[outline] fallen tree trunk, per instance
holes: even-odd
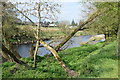
[[[77,72],[74,71],[69,69],[61,59],[55,50],[46,43],[41,40],[40,39],[40,44],[41,44],[50,51],[51,51],[55,58],[64,69],[68,74],[69,76],[74,77],[78,76]]]
[[[69,40],[70,40],[70,38],[74,36],[76,32],[77,33],[79,30],[84,29],[84,26],[93,20],[98,16],[100,15],[100,12],[98,10],[97,12],[93,14],[89,17],[87,21],[86,21],[77,28],[66,38],[54,49],[57,51],[59,51],[62,46]]]

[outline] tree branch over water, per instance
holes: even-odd
[[[59,51],[62,46],[69,40],[70,40],[70,38],[74,36],[76,32],[77,33],[79,30],[84,29],[84,26],[92,21],[101,14],[100,11],[96,11],[95,13],[90,16],[87,20],[88,21],[86,21],[82,24],[77,27],[79,28],[77,28],[66,38],[54,49],[57,51]]]

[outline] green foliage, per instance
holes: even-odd
[[[108,45],[89,54],[90,55],[85,58],[83,59],[86,59],[81,62],[85,64],[82,64],[81,66],[82,70],[81,73],[82,73],[84,77],[100,77],[104,78],[109,77],[115,77],[115,75],[117,76],[118,74],[116,73],[118,68],[117,62],[118,60],[117,61],[117,56],[115,56],[115,43],[116,45],[115,41],[114,43]],[[114,67],[112,66],[115,65]]]
[[[116,57],[115,52],[116,42],[115,41],[108,44],[104,43],[106,42],[101,42],[94,45],[86,45],[79,47],[71,48],[63,51],[59,53],[60,56],[67,66],[71,69],[76,71],[81,74],[80,75],[79,78],[111,78],[115,77],[117,78],[118,65],[117,61],[117,55]],[[19,65],[19,66],[9,62],[2,64],[5,66],[2,66],[3,72],[3,78],[7,77],[8,78],[66,78],[68,77],[67,74],[62,67],[61,67],[53,56],[49,57],[42,56],[44,57],[37,56],[37,68],[33,69],[27,69],[21,65]],[[28,63],[28,64],[32,66],[33,64],[33,59],[27,58],[21,58],[21,60],[23,60]],[[11,75],[11,72],[15,72],[13,73]]]
[[[5,67],[9,67],[15,65],[15,63],[11,62],[4,62],[6,63],[2,64],[3,69]]]
[[[66,36],[64,35],[66,34],[61,31],[57,31],[53,32],[55,31],[50,31],[46,32],[42,31],[44,32],[41,32],[41,37],[44,38],[51,38],[49,39],[54,38],[56,38],[62,36]]]
[[[89,24],[87,26],[91,27],[89,28],[90,32],[93,32],[99,34],[105,34],[106,41],[109,40],[115,40],[117,35],[119,22],[118,21],[118,2],[105,2],[101,3],[95,3],[95,6],[98,7],[96,8],[102,12],[102,13],[99,17]]]

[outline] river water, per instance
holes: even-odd
[[[84,42],[88,41],[91,36],[92,38],[92,35],[84,35],[86,36],[73,37],[60,49],[68,48],[66,49],[70,48],[75,47],[80,47],[80,43],[83,42]],[[33,44],[22,44],[20,45],[16,45],[14,46],[16,51],[23,57],[29,57],[29,51],[32,45]],[[38,49],[38,55],[40,56],[44,56],[46,54],[50,54],[50,51],[48,50],[45,49],[47,48],[41,47]],[[61,41],[53,43],[50,45],[55,45],[60,43]],[[47,43],[51,42],[51,40],[47,40],[49,41],[44,41]],[[99,40],[98,42],[100,42]]]

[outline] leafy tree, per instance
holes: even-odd
[[[87,26],[91,32],[94,32],[98,34],[105,34],[106,42],[108,40],[112,40],[116,39],[117,34],[118,30],[118,2],[106,2],[102,3],[97,3],[93,4],[95,5],[97,9],[102,11],[102,15],[100,16],[95,20],[89,24]]]
[[[16,14],[14,9],[12,8],[12,4],[11,3],[7,3],[3,2],[2,5],[3,3],[3,10],[2,23],[2,28],[3,32],[2,30],[4,36],[8,39],[9,39],[14,35],[17,33],[17,29],[14,24],[17,18],[16,19],[17,15],[18,14]]]
[[[2,9],[2,15],[3,13],[2,18],[2,37],[3,41],[2,44],[2,48],[3,46],[7,49],[4,50],[8,50],[6,51],[11,52],[12,55],[17,56],[15,57],[14,57],[10,55],[6,53],[7,52],[3,50],[2,55],[3,57],[8,59],[9,61],[12,57],[12,59],[17,58],[18,58],[18,59],[22,57],[14,50],[12,45],[10,41],[11,37],[15,35],[16,35],[18,29],[15,27],[14,23],[16,23],[17,15],[15,12],[15,11],[12,6],[14,6],[10,3],[4,2],[1,3]]]

